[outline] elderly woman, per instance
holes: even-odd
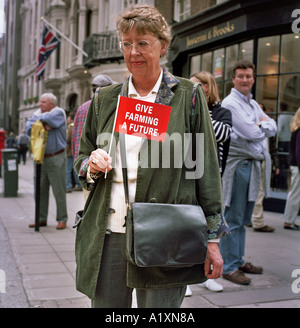
[[[76,237],[77,289],[92,298],[92,307],[131,307],[132,292],[135,287],[138,307],[180,307],[185,295],[186,285],[202,282],[209,278],[221,277],[223,264],[218,245],[218,239],[229,231],[222,215],[222,192],[216,152],[216,143],[202,87],[194,87],[191,81],[181,78],[176,78],[165,69],[160,67],[160,57],[165,55],[170,41],[170,30],[164,18],[154,7],[146,5],[136,5],[121,13],[116,20],[120,39],[119,48],[123,55],[130,74],[124,84],[111,86],[102,89],[94,96],[85,123],[81,139],[78,158],[75,165],[83,186],[91,191],[83,212],[82,219],[78,225]],[[183,164],[181,168],[175,167],[166,168],[148,165],[139,165],[146,157],[151,159],[151,149],[158,149],[160,159],[163,155],[160,142],[135,136],[126,135],[126,147],[129,194],[130,202],[152,202],[177,204],[200,204],[207,220],[209,240],[206,263],[183,268],[168,268],[158,267],[144,268],[138,267],[127,261],[126,252],[124,219],[126,212],[122,172],[120,157],[119,135],[114,133],[115,141],[110,149],[110,142],[108,137],[114,129],[114,122],[119,94],[141,100],[172,106],[167,132],[168,136],[177,133],[184,140],[184,133],[202,133],[204,137],[204,145],[201,156],[196,151],[196,144],[192,144],[197,155],[196,162],[204,161],[204,171],[202,177],[195,174],[193,179],[187,179],[188,168]],[[170,148],[173,152],[176,147]]]

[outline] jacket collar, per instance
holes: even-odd
[[[179,82],[179,80],[164,68],[163,69],[163,75],[161,84],[158,93],[156,97],[155,103],[159,103],[165,105],[169,105],[174,95],[174,94],[171,89],[176,86]],[[129,78],[129,76],[125,82],[124,82],[121,93],[122,96],[128,97]]]

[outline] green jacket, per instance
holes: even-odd
[[[153,168],[149,165],[141,165],[138,170],[135,202],[149,202],[155,200],[160,203],[169,203],[200,204],[206,217],[208,226],[208,239],[217,238],[228,233],[229,229],[222,215],[222,191],[216,149],[216,142],[204,94],[201,86],[193,87],[193,83],[187,79],[176,78],[164,69],[162,82],[156,99],[157,103],[168,105],[172,107],[167,133],[171,136],[175,133],[184,141],[184,133],[204,133],[204,145],[197,145],[202,150],[198,152],[196,158],[204,163],[203,177],[193,179],[186,179],[186,174],[194,170],[183,165],[179,169],[174,160],[174,148],[171,141],[170,154],[170,168],[164,168],[161,159],[164,152],[163,144],[156,141],[144,140],[140,153],[140,159],[151,158],[151,147],[159,146],[159,168]],[[84,208],[82,219],[77,227],[76,240],[76,288],[92,299],[94,298],[100,266],[109,210],[113,174],[114,170],[110,171],[105,179],[103,174],[93,185],[86,182],[87,163],[90,153],[99,146],[108,152],[110,137],[113,127],[115,110],[122,86],[118,84],[103,88],[94,97],[90,106],[83,130],[79,150],[79,155],[75,163],[75,167],[83,187],[91,191]],[[127,270],[127,286],[134,288],[160,288],[199,283],[205,281],[203,264],[187,268],[140,268],[128,263]],[[113,158],[118,136],[115,132],[115,140],[113,144],[111,154]],[[124,84],[123,95],[128,96],[128,79]],[[196,143],[193,141],[193,150],[196,155]],[[195,104],[193,113],[193,100]]]

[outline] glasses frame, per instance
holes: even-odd
[[[119,51],[123,53],[127,53],[132,51],[132,48],[135,44],[135,48],[138,52],[143,53],[147,53],[151,51],[154,43],[157,41],[159,41],[159,39],[157,39],[151,42],[146,40],[142,40],[134,43],[132,43],[128,41],[118,41],[118,47]],[[141,51],[139,48],[138,44],[139,42],[143,42],[147,43],[150,47],[150,49],[146,51]],[[126,51],[124,49],[122,46],[124,46],[124,43],[126,43],[130,44],[130,50]]]

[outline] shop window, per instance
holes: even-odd
[[[281,75],[280,78],[280,86],[279,97],[280,103],[285,105],[286,107],[286,111],[291,112],[296,112],[299,107],[300,101],[300,74],[290,74],[288,75]],[[278,109],[281,110],[281,108]]]
[[[254,47],[253,42],[254,44],[253,40],[250,40],[240,43],[239,56],[239,60],[246,60],[252,62],[253,62],[253,49]]]
[[[219,93],[220,100],[222,101],[223,97],[224,99],[223,90],[223,82],[219,82],[218,84],[217,82],[217,85]]]
[[[238,58],[238,45],[236,44],[225,48],[226,59],[225,66],[225,78],[227,79],[231,79],[234,65],[236,62]]]
[[[223,80],[224,76],[224,48],[220,48],[222,49],[215,50],[213,53],[213,71],[212,73],[217,82]]]
[[[206,52],[208,53],[204,53],[202,56],[201,70],[204,71],[206,71],[211,72],[212,70],[212,52]]]
[[[279,65],[279,54],[280,36],[269,36],[271,37],[266,37],[258,39],[258,51],[257,70],[257,74],[274,74],[278,73]]]
[[[190,75],[191,75],[200,71],[201,63],[201,55],[198,55],[191,57],[190,64]]]
[[[279,163],[279,173],[276,177],[274,185],[274,188],[278,190],[287,191],[289,188],[290,181],[289,164],[289,151],[291,135],[290,127],[290,123],[294,115],[287,113],[287,107],[285,103],[281,103],[280,110],[280,115],[278,116],[277,129],[277,148]]]
[[[278,80],[278,76],[276,75],[270,75],[272,76],[268,76],[256,77],[256,99],[258,102],[263,104],[268,110],[268,112],[276,112],[277,108],[277,102]]]
[[[232,80],[225,82],[224,94],[223,98],[230,94],[231,90],[234,86]]]
[[[300,48],[300,39],[299,35],[295,34],[287,34],[282,36],[282,44],[281,65],[281,72],[283,73],[296,72],[300,72],[300,62],[299,58]]]

